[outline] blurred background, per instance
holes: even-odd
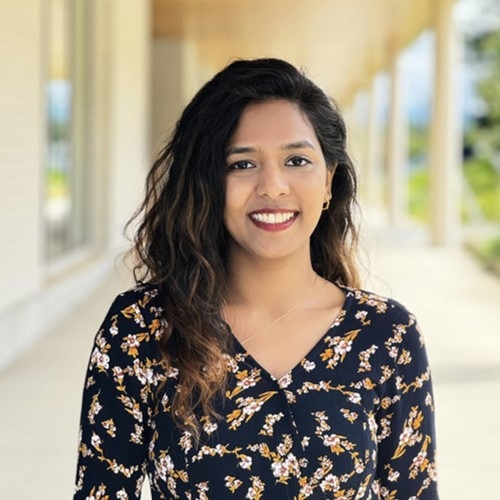
[[[418,315],[426,337],[435,383],[441,492],[443,500],[497,499],[500,435],[497,423],[500,406],[500,1],[494,0],[169,0],[0,0],[0,396],[0,466],[4,479],[0,485],[1,499],[71,499],[75,466],[81,391],[93,337],[114,295],[131,284],[130,272],[123,267],[118,256],[129,246],[122,229],[139,202],[146,171],[185,105],[200,85],[234,58],[279,56],[301,67],[340,103],[349,127],[351,151],[358,165],[364,233],[363,248],[366,287],[400,300]]]

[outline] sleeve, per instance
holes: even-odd
[[[377,414],[378,463],[375,484],[380,498],[390,500],[438,500],[435,454],[436,445],[434,415],[434,401],[430,371],[424,341],[414,316],[398,308],[396,319],[391,326],[391,337],[385,342],[386,362],[382,367],[382,395]]]
[[[92,500],[117,498],[123,500],[140,498],[147,461],[147,447],[148,395],[151,391],[149,386],[148,371],[151,367],[151,362],[145,354],[150,336],[151,324],[147,325],[137,302],[126,292],[114,301],[95,338],[91,354],[84,386],[80,426],[77,472],[74,500]]]

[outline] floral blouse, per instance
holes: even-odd
[[[229,373],[228,390],[215,407],[223,418],[216,420],[201,416],[203,430],[199,445],[195,445],[190,433],[177,429],[172,420],[171,401],[177,385],[178,372],[174,366],[165,366],[158,345],[165,322],[158,290],[150,286],[142,286],[117,296],[96,337],[84,388],[75,496],[76,500],[140,499],[144,475],[148,475],[153,499],[219,500],[224,499],[277,499],[396,500],[437,499],[434,423],[434,403],[429,369],[423,340],[414,317],[396,302],[364,291],[344,288],[346,299],[342,311],[325,334],[299,364],[278,380],[255,361],[235,339],[233,352],[226,356]],[[163,381],[165,390],[158,395],[158,387]]]

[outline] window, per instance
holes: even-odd
[[[45,90],[46,116],[47,124],[45,170],[45,192],[43,214],[45,233],[45,257],[50,264],[70,256],[86,247],[90,242],[89,216],[86,200],[88,200],[89,173],[86,164],[87,149],[86,144],[87,114],[86,97],[86,22],[89,3],[81,0],[47,0],[46,22],[47,30],[47,51],[46,55],[47,75]]]

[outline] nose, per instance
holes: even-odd
[[[260,169],[257,189],[257,193],[259,196],[266,197],[270,199],[276,199],[287,195],[290,191],[287,174],[284,168],[277,164],[266,164]]]

